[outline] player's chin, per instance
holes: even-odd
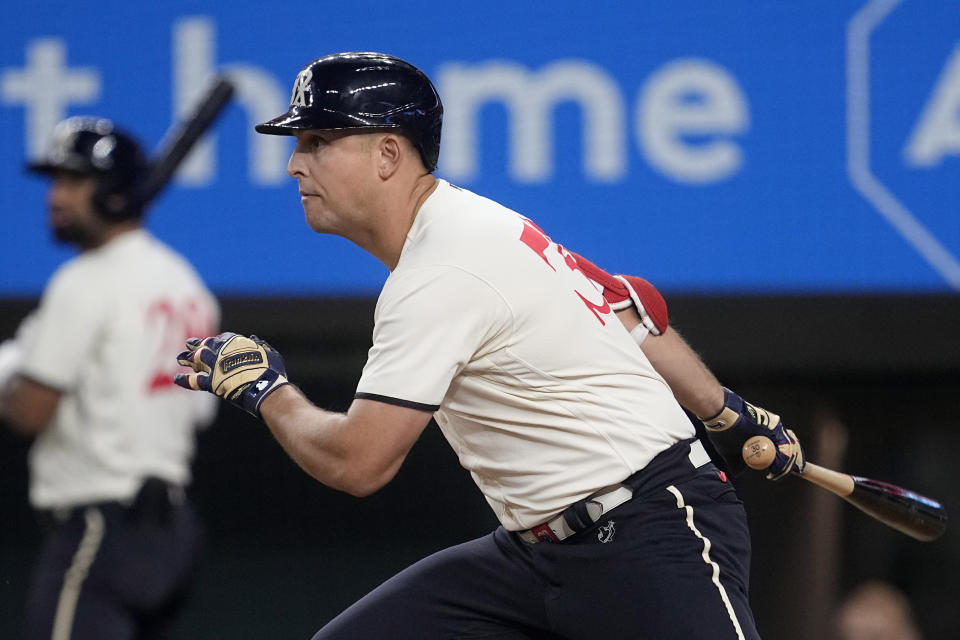
[[[319,208],[317,196],[307,195],[301,195],[301,205],[308,220],[313,216],[316,216]]]
[[[310,207],[304,204],[305,219],[308,226],[314,231],[320,233],[330,233],[332,228],[331,219],[328,213],[324,211],[319,207]]]
[[[78,223],[67,221],[63,221],[56,224],[51,224],[51,233],[53,238],[56,242],[61,244],[76,245],[83,247],[90,245],[93,242],[95,234],[87,227]]]

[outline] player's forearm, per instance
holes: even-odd
[[[295,387],[289,385],[279,389],[268,397],[261,406],[261,415],[276,439],[291,458],[306,472],[322,483],[333,488],[350,492],[346,469],[350,453],[338,444],[337,433],[343,431],[346,415],[326,411],[315,406]]]
[[[270,345],[256,336],[244,337],[229,331],[203,339],[193,337],[186,342],[187,350],[177,355],[178,364],[192,369],[193,373],[176,373],[174,383],[187,389],[212,393],[264,421],[283,448],[302,469],[322,483],[357,496],[365,496],[379,489],[394,476],[412,445],[429,422],[431,412],[386,402],[357,398],[346,414],[326,411],[316,406],[288,381],[283,357]]]
[[[724,396],[723,388],[700,358],[673,328],[668,328],[661,336],[648,336],[640,346],[654,367],[667,382],[681,406],[701,417],[708,417],[716,414],[723,408]]]
[[[270,395],[261,405],[261,414],[274,436],[291,458],[306,472],[324,485],[360,497],[373,493],[391,479],[399,467],[400,461],[378,459],[371,444],[364,441],[364,426],[351,423],[350,415],[323,410],[312,403],[295,386],[287,385]]]

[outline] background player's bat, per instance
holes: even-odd
[[[234,87],[225,76],[219,76],[213,80],[209,88],[188,118],[168,131],[163,140],[160,149],[151,160],[147,177],[137,190],[136,197],[141,206],[148,205],[166,185],[182,161],[195,144],[204,134],[234,94]]]
[[[793,472],[802,478],[834,493],[873,518],[920,541],[932,541],[941,536],[947,528],[947,516],[945,508],[936,501],[896,486],[870,479],[841,473],[807,462],[803,473]],[[745,463],[752,468],[759,470],[767,468],[773,461],[776,451],[773,441],[765,436],[753,436],[745,442],[742,452]]]

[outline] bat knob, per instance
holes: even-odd
[[[760,435],[749,438],[742,447],[742,456],[744,461],[751,469],[758,470],[763,470],[767,468],[774,462],[777,450],[773,442],[770,438]]]

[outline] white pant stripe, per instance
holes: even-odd
[[[56,610],[51,640],[70,640],[75,612],[83,581],[85,580],[104,536],[105,527],[103,515],[98,509],[91,507],[84,510],[85,530],[71,564],[65,575]]]
[[[712,568],[712,580],[718,591],[733,625],[739,640],[745,640],[741,627],[731,603],[725,590],[719,579],[720,570],[718,565],[711,559],[709,553],[711,546],[710,540],[702,535],[694,524],[693,507],[685,505],[682,494],[675,486],[671,485],[666,489],[676,497],[677,509],[685,509],[687,526],[697,537],[703,540],[703,546],[702,557],[704,562]]]

